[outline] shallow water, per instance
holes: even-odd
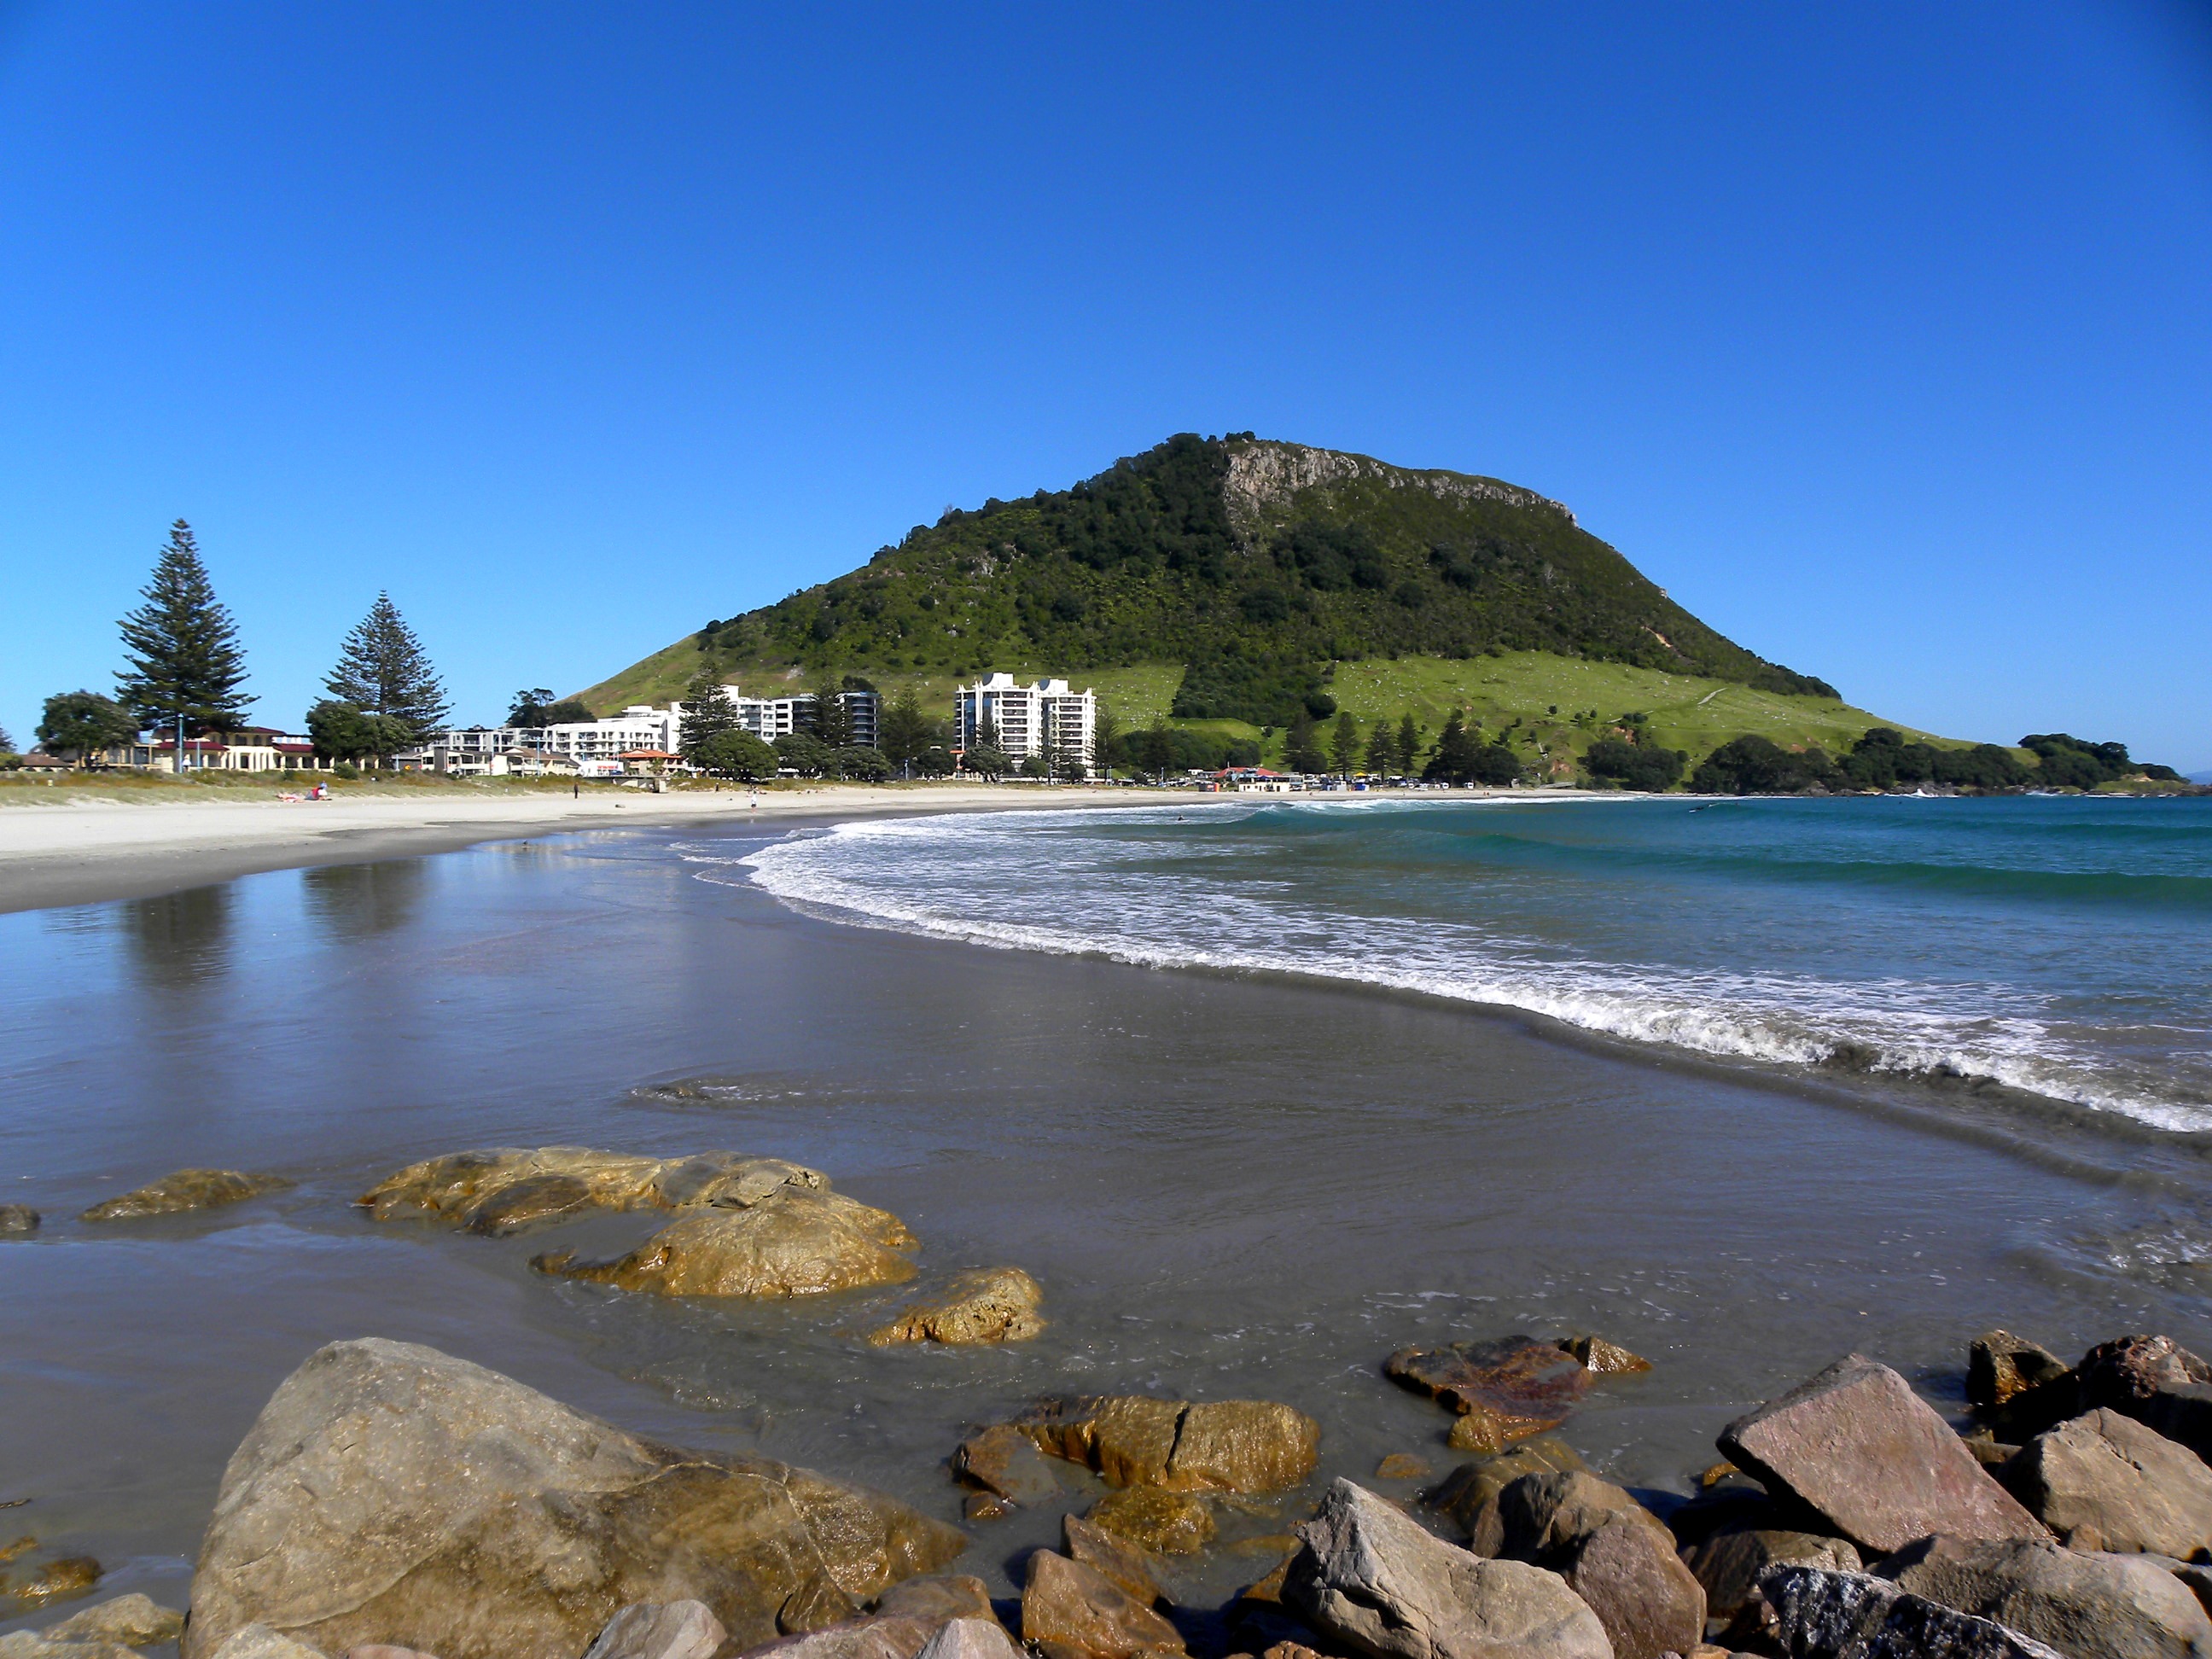
[[[586,835],[418,860],[266,875],[165,899],[0,917],[0,993],[14,1016],[0,1088],[0,1199],[33,1201],[50,1219],[35,1242],[0,1243],[0,1494],[51,1548],[98,1554],[123,1588],[178,1598],[225,1459],[276,1382],[319,1342],[371,1334],[425,1341],[514,1375],[588,1411],[679,1443],[750,1448],[884,1487],[951,1519],[958,1500],[942,1464],[965,1429],[1047,1391],[1131,1389],[1288,1400],[1322,1419],[1324,1473],[1366,1476],[1386,1451],[1447,1458],[1443,1414],[1380,1377],[1392,1347],[1462,1335],[1601,1330],[1659,1362],[1651,1376],[1604,1387],[1565,1435],[1615,1478],[1680,1491],[1728,1417],[1854,1346],[1890,1359],[1945,1398],[1972,1332],[2000,1322],[2068,1352],[2127,1328],[2162,1328],[2203,1346],[2212,1238],[2194,1142],[2126,1122],[2136,1140],[2013,1110],[2012,1096],[1695,1057],[1434,995],[1276,973],[1172,970],[843,925],[792,911],[746,874],[765,838],[708,842],[696,832]],[[541,1279],[526,1261],[559,1234],[488,1240],[364,1222],[347,1200],[405,1161],[468,1146],[557,1142],[672,1152],[722,1146],[799,1158],[907,1219],[923,1240],[923,1274],[1014,1261],[1045,1285],[1051,1328],[1036,1343],[1006,1351],[875,1351],[855,1340],[896,1293],[772,1307],[672,1305]],[[295,1189],[195,1219],[94,1227],[67,1219],[85,1205],[172,1168],[195,1163],[280,1170]],[[965,1566],[1009,1589],[1008,1565],[1055,1524],[1042,1511],[977,1527]],[[1188,1570],[1188,1594],[1224,1593],[1267,1559],[1228,1547]],[[978,878],[960,825],[902,878]],[[1231,1535],[1278,1533],[1311,1492],[1231,1519]],[[593,1249],[646,1231],[641,1217],[574,1230]],[[1054,859],[1063,831],[1034,823],[1008,830]],[[1200,828],[1173,858],[1229,866]],[[1133,908],[1107,884],[1098,912],[1124,921]],[[1071,1505],[1096,1493],[1070,1471]]]

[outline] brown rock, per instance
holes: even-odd
[[[0,1204],[0,1237],[21,1237],[35,1233],[41,1225],[42,1218],[40,1212],[29,1205],[21,1203]]]
[[[997,1620],[987,1585],[980,1578],[964,1575],[927,1575],[908,1578],[894,1586],[878,1601],[872,1611],[878,1616],[912,1620],[932,1626],[958,1619]]]
[[[12,1602],[16,1610],[33,1608],[88,1594],[95,1585],[102,1571],[98,1562],[90,1557],[67,1557],[49,1561],[34,1571],[27,1578],[9,1584],[3,1593],[5,1601]]]
[[[1592,1373],[1559,1347],[1524,1336],[1511,1336],[1488,1342],[1462,1342],[1435,1350],[1403,1349],[1389,1357],[1385,1373],[1408,1388],[1430,1395],[1467,1420],[1455,1425],[1449,1443],[1455,1449],[1495,1453],[1514,1442],[1555,1427],[1565,1421],[1590,1385]]]
[[[357,1200],[378,1221],[415,1216],[485,1233],[504,1232],[590,1209],[622,1212],[641,1209],[749,1208],[793,1186],[827,1191],[830,1182],[820,1172],[781,1159],[716,1152],[671,1159],[564,1146],[471,1151],[434,1158],[397,1171]]]
[[[682,1215],[626,1256],[607,1263],[578,1263],[568,1251],[540,1255],[532,1266],[551,1274],[669,1296],[784,1297],[902,1282],[914,1277],[916,1268],[902,1252],[916,1245],[899,1218],[825,1189],[793,1186],[744,1209],[708,1208]]]
[[[1574,1551],[1563,1572],[1569,1585],[1596,1613],[1612,1644],[1614,1659],[1657,1659],[1663,1653],[1687,1654],[1704,1638],[1707,1600],[1701,1584],[1676,1555],[1671,1534],[1656,1517],[1638,1507],[1612,1516]]]
[[[389,1644],[363,1644],[349,1649],[342,1659],[436,1659],[435,1656],[426,1654],[419,1650]],[[617,1659],[612,1653],[601,1654],[596,1643],[586,1659]],[[700,1655],[697,1659],[707,1659],[707,1655]],[[623,1656],[623,1659],[632,1659],[632,1656]]]
[[[2047,1531],[1988,1474],[1936,1413],[1914,1395],[1901,1376],[1869,1358],[1854,1354],[1727,1426],[1718,1447],[1729,1460],[1756,1475],[1771,1491],[1788,1494],[1810,1507],[1858,1546],[1886,1553],[1936,1531],[1977,1538],[2046,1538]]]
[[[917,1659],[1024,1659],[1024,1651],[1012,1642],[994,1616],[988,1620],[977,1618],[954,1619],[938,1629]]]
[[[2146,1425],[2107,1408],[2100,1408],[2036,1438],[2005,1467],[2004,1482],[2026,1507],[2074,1548],[2124,1553],[2152,1553],[2186,1559],[2212,1547],[2212,1472],[2197,1455]]]
[[[1389,1480],[1407,1480],[1426,1479],[1432,1472],[1429,1464],[1419,1457],[1403,1453],[1393,1453],[1382,1457],[1375,1472],[1376,1478]]]
[[[966,1544],[964,1535],[890,1498],[763,1458],[684,1452],[635,1438],[490,1371],[414,1345],[370,1340],[325,1346],[281,1385],[228,1465],[194,1577],[182,1659],[210,1659],[232,1633],[255,1623],[331,1654],[366,1643],[401,1643],[453,1659],[576,1659],[619,1609],[637,1602],[702,1601],[741,1647],[845,1621],[899,1579],[942,1566]]]
[[[2002,1329],[1992,1329],[1974,1339],[1970,1345],[1966,1382],[1966,1395],[1971,1403],[1984,1409],[2002,1406],[2029,1389],[2065,1375],[2070,1369],[2051,1352]]]
[[[1723,1533],[1684,1553],[1686,1562],[1706,1593],[1708,1617],[1728,1622],[1727,1640],[1738,1646],[1750,1644],[1763,1634],[1765,1604],[1757,1593],[1757,1585],[1769,1569],[1784,1565],[1808,1565],[1835,1571],[1857,1573],[1864,1565],[1857,1549],[1844,1539],[1784,1530],[1762,1528]]]
[[[88,1222],[106,1222],[191,1212],[231,1205],[268,1192],[287,1188],[293,1183],[276,1176],[216,1170],[190,1169],[176,1170],[147,1185],[94,1206],[83,1212],[79,1219]]]
[[[1584,1335],[1563,1340],[1557,1345],[1594,1375],[1630,1374],[1645,1372],[1653,1369],[1651,1362],[1600,1336]]]
[[[727,1641],[727,1632],[704,1604],[695,1601],[635,1603],[619,1610],[602,1630],[584,1659],[710,1659]],[[356,1659],[361,1650],[354,1650],[346,1659]]]
[[[1042,1303],[1042,1290],[1026,1272],[1010,1267],[967,1273],[956,1277],[939,1297],[911,1304],[888,1323],[870,1333],[866,1339],[872,1346],[884,1346],[925,1340],[950,1345],[980,1345],[1032,1339],[1045,1328],[1037,1310]]]
[[[1526,1474],[1575,1472],[1586,1467],[1571,1448],[1554,1437],[1544,1437],[1525,1441],[1504,1455],[1460,1465],[1424,1498],[1431,1506],[1450,1517],[1464,1531],[1472,1532],[1478,1515],[1505,1487]]]
[[[970,1521],[987,1521],[999,1519],[1017,1512],[1018,1506],[998,1494],[987,1492],[975,1492],[969,1495],[963,1502],[963,1516]]]
[[[1194,1496],[1142,1486],[1108,1492],[1086,1517],[1094,1525],[1157,1554],[1188,1554],[1198,1553],[1214,1536],[1217,1523],[1206,1504]]]
[[[2171,1574],[2139,1557],[2069,1550],[2046,1540],[1972,1540],[1937,1537],[1923,1540],[1879,1564],[1877,1572],[1911,1593],[1959,1612],[1990,1619],[2075,1659],[2206,1659],[2212,1655],[2212,1622],[2192,1592]]]
[[[1724,1460],[1709,1466],[1697,1475],[1697,1483],[1701,1489],[1713,1488],[1729,1477],[1741,1473],[1734,1464]]]
[[[1310,1474],[1317,1462],[1319,1425],[1304,1413],[1275,1402],[1237,1401],[1190,1404],[1139,1396],[1080,1397],[1042,1402],[1015,1423],[1045,1452],[1085,1464],[1115,1486],[1146,1486],[1182,1492],[1263,1492],[1294,1485]]]
[[[1060,1487],[1048,1464],[1031,1438],[1011,1425],[1000,1425],[982,1430],[962,1443],[952,1459],[955,1474],[963,1480],[1017,1504],[1046,1502],[1057,1496]]]
[[[1501,1491],[1491,1511],[1497,1518],[1498,1531],[1493,1539],[1476,1538],[1477,1553],[1530,1561],[1559,1570],[1577,1548],[1618,1515],[1642,1510],[1626,1490],[1585,1472],[1530,1474],[1515,1480]]]
[[[2128,1336],[2093,1348],[2077,1370],[2083,1409],[2108,1407],[2145,1424],[2203,1458],[2212,1461],[2212,1366],[2165,1336]]]
[[[915,1659],[930,1641],[934,1626],[910,1619],[885,1617],[850,1620],[821,1626],[746,1650],[748,1659],[774,1655],[774,1659]]]
[[[1147,1607],[1159,1601],[1163,1594],[1154,1559],[1146,1550],[1083,1518],[1066,1514],[1062,1520],[1064,1551],[1069,1558],[1097,1571]]]
[[[177,1640],[185,1625],[182,1613],[154,1602],[143,1594],[135,1592],[111,1599],[83,1609],[41,1632],[51,1642],[106,1644],[136,1649]]]
[[[1052,1659],[1132,1659],[1139,1654],[1182,1652],[1185,1644],[1176,1627],[1102,1574],[1066,1557],[1042,1550],[1030,1555],[1022,1603],[1022,1638]]]

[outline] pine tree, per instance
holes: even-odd
[[[681,723],[678,746],[684,757],[693,763],[713,769],[706,757],[710,744],[723,735],[738,728],[738,713],[729,696],[726,687],[711,666],[696,675],[686,688],[684,699],[685,710]]]
[[[1417,770],[1422,750],[1421,730],[1412,712],[1407,711],[1401,715],[1396,739],[1396,759],[1401,773],[1412,776]]]
[[[1302,706],[1295,713],[1287,731],[1285,754],[1285,769],[1294,773],[1316,775],[1326,771],[1328,762],[1319,741],[1315,720]]]
[[[354,705],[365,713],[397,721],[410,742],[421,742],[446,719],[450,711],[442,686],[422,647],[386,592],[381,592],[368,614],[346,637],[339,662],[324,683],[334,698]]]
[[[879,746],[890,762],[902,767],[917,759],[938,741],[938,732],[923,709],[914,690],[902,691],[883,711],[879,726]]]
[[[1377,775],[1388,775],[1395,769],[1395,744],[1391,726],[1387,720],[1378,720],[1370,736],[1366,750],[1366,765],[1370,773]]]
[[[1358,757],[1358,728],[1355,717],[1347,711],[1340,714],[1334,726],[1331,746],[1336,769],[1340,775],[1348,779]]]
[[[143,596],[146,602],[120,623],[128,667],[117,681],[118,698],[142,727],[172,729],[179,717],[198,732],[239,727],[253,698],[238,690],[246,676],[234,621],[216,598],[188,523],[178,520]]]
[[[818,681],[813,692],[811,715],[812,734],[832,750],[849,745],[852,741],[852,726],[849,713],[840,695],[845,688],[836,676],[826,673]]]

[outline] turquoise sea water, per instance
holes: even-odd
[[[1153,809],[955,817],[854,824],[768,848],[743,860],[752,880],[781,897],[854,920],[1017,949],[1099,954],[1135,963],[1346,980],[1531,1012],[1613,1037],[1772,1065],[1972,1087],[2186,1136],[2212,1130],[2212,800],[2039,799],[1367,800],[1198,802]]]

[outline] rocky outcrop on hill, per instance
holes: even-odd
[[[315,1353],[278,1388],[227,1468],[195,1573],[183,1659],[211,1659],[234,1633],[257,1624],[331,1655],[365,1643],[403,1644],[450,1659],[576,1659],[621,1608],[637,1602],[701,1601],[744,1647],[848,1620],[896,1580],[945,1565],[965,1545],[963,1534],[888,1498],[763,1458],[690,1454],[642,1440],[577,1413],[508,1378],[428,1348],[373,1339],[334,1344]]]

